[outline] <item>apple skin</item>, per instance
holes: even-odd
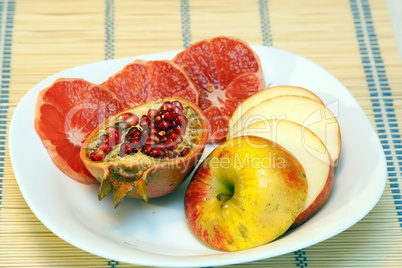
[[[291,229],[297,228],[298,227],[309,220],[311,218],[324,206],[328,199],[332,190],[334,178],[334,172],[330,172],[325,184],[321,192],[320,193],[316,198],[308,207],[303,210],[295,220],[291,227]],[[332,165],[331,169],[333,170],[334,168]]]
[[[226,141],[213,150],[201,164],[191,180],[186,190],[184,202],[185,214],[190,230],[203,242],[214,248],[225,251],[236,251],[248,249],[267,244],[286,232],[303,209],[307,195],[308,187],[305,171],[299,161],[285,149],[272,141],[260,137],[250,136],[243,136]]]

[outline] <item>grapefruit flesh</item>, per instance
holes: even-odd
[[[79,182],[86,183],[93,183],[97,182],[85,167],[79,156],[80,150],[83,143],[87,137],[96,127],[110,116],[127,108],[115,95],[103,86],[93,84],[81,79],[58,79],[49,87],[41,91],[38,97],[35,118],[35,129],[47,150],[52,160],[59,169],[71,178]]]
[[[257,55],[248,44],[238,39],[223,36],[201,41],[192,45],[187,49],[180,53],[172,60],[184,69],[200,93],[199,105],[210,122],[211,128],[209,143],[218,143],[224,140],[228,129],[228,122],[236,107],[244,100],[265,87],[260,61]]]
[[[120,71],[103,83],[108,89],[116,94],[119,99],[127,105],[131,107],[157,100],[156,99],[174,96],[178,96],[189,100],[198,105],[199,99],[199,93],[182,68],[171,61],[166,60],[156,61],[149,61],[137,60],[132,63],[127,65]]]

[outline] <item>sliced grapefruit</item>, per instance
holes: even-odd
[[[103,86],[93,84],[82,79],[58,79],[49,87],[40,92],[37,101],[35,119],[35,129],[42,141],[55,165],[70,178],[83,183],[93,183],[97,182],[85,167],[79,156],[81,145],[90,133],[101,123],[114,114],[121,111],[126,107],[122,102],[117,99],[116,95]]]
[[[131,107],[150,102],[162,98],[174,96],[182,97],[198,105],[199,103],[199,93],[183,69],[173,62],[168,60],[150,61],[137,60],[132,63],[127,65],[120,71],[103,83],[106,87],[117,95],[117,97],[127,105]]]
[[[180,53],[172,60],[184,69],[200,93],[199,105],[209,120],[211,127],[211,131],[209,143],[217,143],[224,140],[227,132],[229,119],[238,105],[247,98],[265,87],[260,61],[258,56],[248,44],[238,39],[220,36],[215,38],[201,41],[192,45],[187,49]]]

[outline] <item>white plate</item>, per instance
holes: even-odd
[[[183,198],[188,181],[180,187],[173,194],[150,201],[148,205],[139,200],[125,199],[117,209],[113,209],[111,197],[106,197],[101,203],[97,199],[97,185],[83,185],[68,178],[55,167],[34,129],[34,115],[37,96],[39,91],[53,83],[59,77],[83,78],[95,83],[100,83],[136,58],[146,59],[168,59],[174,57],[177,51],[99,62],[78,67],[63,71],[44,80],[31,89],[23,98],[16,109],[11,122],[9,139],[11,159],[17,181],[25,200],[40,221],[54,233],[72,245],[96,255],[121,262],[154,266],[187,267],[214,266],[246,262],[273,257],[298,250],[323,241],[349,228],[365,216],[375,205],[382,195],[386,182],[386,167],[384,154],[377,136],[365,114],[348,90],[333,76],[321,67],[302,57],[282,50],[260,46],[253,46],[260,57],[266,82],[276,85],[296,85],[308,88],[322,98],[338,118],[341,127],[343,142],[339,165],[336,169],[335,181],[332,193],[325,207],[304,225],[271,243],[254,249],[231,253],[214,250],[203,244],[192,234],[186,224],[183,208]],[[206,156],[213,148],[208,148],[203,155]]]

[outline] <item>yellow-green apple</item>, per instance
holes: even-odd
[[[238,105],[231,117],[229,121],[229,128],[232,127],[241,116],[241,115],[254,106],[259,104],[261,102],[278,96],[289,95],[303,96],[309,98],[313,99],[319,102],[322,102],[320,98],[314,93],[307,89],[302,87],[286,85],[281,85],[283,86],[278,86],[270,87],[256,93],[248,98]]]
[[[249,125],[255,122],[268,119],[286,119],[297,123],[309,129],[321,139],[325,145],[335,165],[336,165],[341,149],[341,134],[338,122],[334,115],[323,103],[301,96],[285,95],[266,100],[251,108],[241,116],[239,120],[228,130],[228,138],[231,138],[236,132]]]
[[[308,185],[304,169],[296,157],[279,145],[269,140],[254,136],[243,136],[226,141],[214,149],[200,165],[189,184],[185,194],[185,213],[188,224],[193,233],[201,240],[212,247],[226,251],[237,251],[256,247],[270,242],[286,232],[303,209],[307,195]]]
[[[297,123],[286,120],[264,120],[251,124],[235,134],[234,137],[249,135],[257,136],[271,140],[279,144],[293,154],[300,162],[305,170],[308,184],[308,190],[306,202],[302,211],[292,224],[292,228],[298,227],[309,219],[321,209],[329,197],[332,189],[334,177],[334,167],[330,156],[325,146],[322,142],[313,132]]]

